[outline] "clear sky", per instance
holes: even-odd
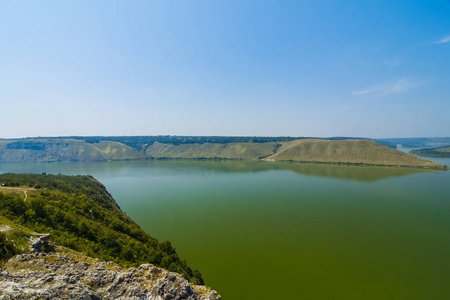
[[[193,0],[127,1],[72,1],[0,0],[0,138],[40,136],[95,135],[225,135],[266,136],[327,136],[392,137],[450,136],[450,0],[432,0],[264,1]]]

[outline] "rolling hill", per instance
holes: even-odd
[[[43,162],[68,161],[97,161],[143,159],[214,159],[289,161],[304,162],[335,163],[375,165],[439,168],[445,168],[445,166],[384,146],[372,140],[335,138],[329,139],[309,139],[305,138],[295,139],[283,137],[279,138],[257,137],[248,138],[240,137],[183,137],[169,138],[164,136],[155,138],[151,141],[145,137],[139,139],[135,137],[127,139],[116,137],[111,137],[117,140],[123,140],[124,143],[102,139],[98,137],[92,138],[88,137],[84,140],[80,138],[36,138],[9,140],[0,140],[0,163]]]
[[[309,162],[332,163],[364,164],[371,165],[401,166],[416,167],[444,168],[444,165],[421,159],[409,154],[383,146],[371,140],[341,140],[335,141],[327,140],[305,139],[283,143],[276,153],[264,159],[270,161],[286,161]]]
[[[276,149],[277,144],[273,142],[259,143],[223,143],[183,144],[177,145],[155,142],[147,148],[145,152],[146,155],[151,158],[192,158],[196,159],[200,158],[209,159],[258,159],[273,154]]]

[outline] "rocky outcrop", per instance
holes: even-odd
[[[33,251],[40,252],[46,249],[42,249],[46,247],[48,248],[49,246],[49,242],[51,235],[49,234],[42,234],[38,235],[30,237],[30,250]]]
[[[0,299],[89,299],[158,300],[168,299],[173,300],[181,299],[186,300],[205,300],[222,299],[217,293],[203,286],[192,285],[179,274],[160,269],[150,264],[144,264],[137,268],[130,268],[126,269],[112,262],[105,262],[85,256],[69,253],[32,253],[15,256],[5,263],[0,271]]]

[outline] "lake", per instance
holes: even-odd
[[[158,161],[135,161],[76,163],[0,164],[0,172],[82,174],[90,174],[102,182],[112,194],[122,209],[148,233],[161,240],[170,240],[182,258],[186,258],[190,266],[201,271],[207,285],[215,289],[226,299],[450,299],[450,171],[435,172],[423,169],[406,168],[263,162],[259,161],[202,161],[186,160]],[[435,160],[450,165],[450,159]]]

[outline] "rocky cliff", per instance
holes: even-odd
[[[125,269],[113,262],[105,262],[81,255],[70,253],[30,253],[15,256],[5,263],[0,270],[0,299],[98,299],[161,300],[166,299],[203,300],[222,299],[217,293],[203,286],[193,285],[178,274],[161,269],[149,264],[144,264],[136,268]]]

